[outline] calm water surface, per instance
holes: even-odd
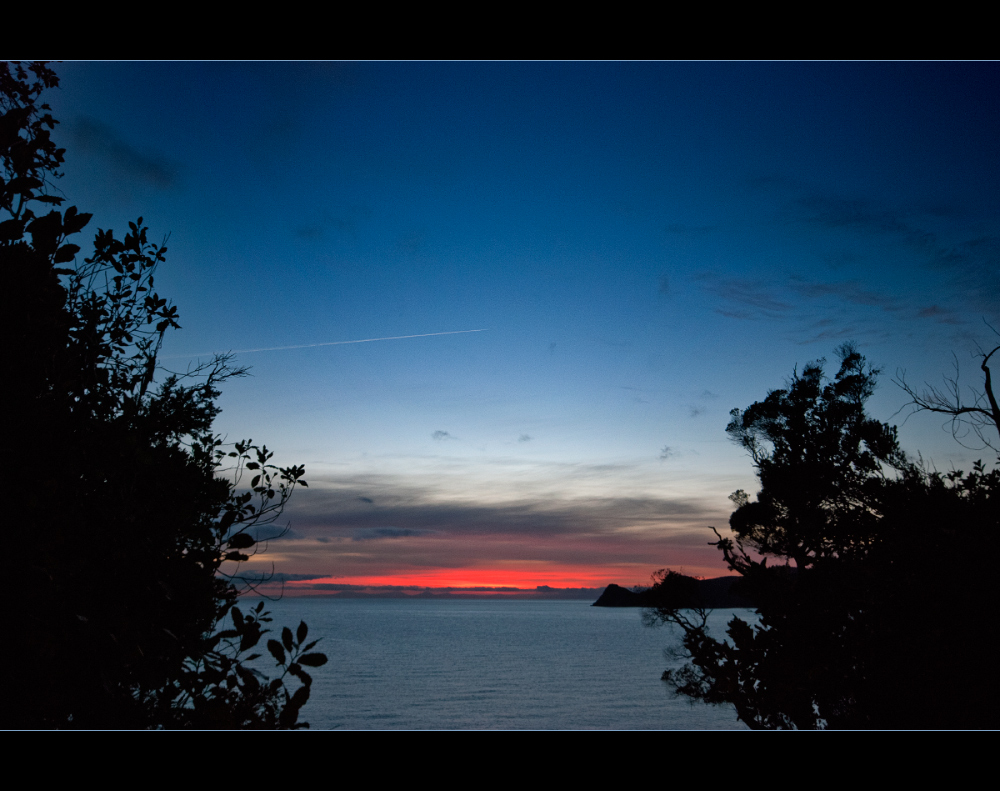
[[[344,600],[288,598],[265,605],[273,613],[272,631],[307,621],[310,639],[323,638],[317,648],[328,654],[328,665],[310,670],[314,679],[312,694],[302,716],[315,729],[741,729],[732,707],[710,706],[675,697],[659,679],[664,669],[682,664],[679,660],[664,658],[664,649],[679,644],[679,632],[668,627],[646,628],[641,623],[639,609],[595,608],[585,601],[510,601]],[[733,611],[716,611],[710,620],[713,635],[721,636]]]

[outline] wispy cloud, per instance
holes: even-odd
[[[381,494],[376,506],[359,501],[358,489],[371,488],[372,480],[339,479],[335,482],[311,476],[308,496],[301,496],[290,505],[287,516],[295,522],[297,534],[374,541],[380,538],[427,537],[433,534],[438,538],[483,535],[522,535],[527,538],[613,533],[622,529],[671,525],[704,528],[707,520],[720,515],[696,497],[642,495],[614,497],[557,498],[540,494],[512,501],[487,503],[430,496],[423,488],[387,477],[378,484]],[[665,447],[660,454],[664,459],[675,454],[671,448]]]
[[[797,276],[790,279],[789,287],[802,296],[812,299],[816,299],[831,296],[837,299],[857,304],[876,307],[889,311],[902,309],[897,300],[887,295],[865,288],[857,280],[837,282],[807,282],[802,278]]]
[[[795,306],[781,297],[779,288],[773,283],[745,278],[731,278],[721,277],[709,271],[696,275],[695,279],[702,282],[704,290],[736,305],[743,305],[754,309],[764,315],[773,316],[788,313]],[[743,310],[720,309],[717,311],[736,318],[750,318],[756,314]]]
[[[966,305],[975,311],[992,312],[995,316],[1000,310],[1000,267],[997,263],[1000,258],[1000,236],[983,235],[949,247],[936,247],[931,251],[930,262],[934,269],[947,272],[952,278],[952,285],[954,292],[961,295]]]
[[[701,236],[712,233],[716,230],[716,226],[693,226],[684,224],[675,223],[667,225],[665,229],[668,233],[692,236]]]
[[[1000,310],[1000,268],[996,265],[1000,252],[1000,233],[982,233],[982,225],[962,226],[963,221],[972,222],[952,206],[924,206],[901,209],[879,205],[872,201],[817,194],[799,198],[795,203],[798,211],[793,211],[799,221],[833,230],[843,230],[860,237],[880,237],[897,242],[902,250],[914,255],[914,261],[932,271],[949,272],[953,280],[940,285],[943,295],[960,301],[974,312],[995,312]],[[860,304],[878,304],[886,309],[893,309],[875,295],[860,288],[851,292],[848,287],[855,284],[844,283],[837,286],[845,289],[841,295]],[[946,232],[941,230],[941,219],[947,220]],[[952,237],[947,242],[942,235]]]
[[[161,189],[168,189],[174,185],[176,177],[176,167],[162,157],[141,152],[118,137],[110,127],[92,118],[81,115],[66,125],[74,146],[82,153],[100,156],[118,172],[150,184]]]
[[[369,207],[359,206],[346,206],[333,211],[325,211],[307,223],[295,226],[293,230],[296,236],[305,239],[318,239],[324,237],[329,229],[341,234],[355,235],[359,227],[373,213]]]
[[[898,213],[884,208],[874,208],[868,201],[856,199],[848,199],[825,195],[812,195],[798,199],[797,204],[807,212],[804,221],[832,228],[850,228],[856,231],[871,233],[911,233],[912,229]]]
[[[379,527],[375,528],[362,528],[354,531],[350,537],[353,542],[412,537],[428,535],[433,535],[435,531],[406,528],[390,527]]]

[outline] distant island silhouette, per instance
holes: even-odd
[[[658,607],[673,608],[702,607],[707,609],[753,607],[754,603],[733,589],[733,584],[742,579],[737,576],[726,576],[712,579],[700,580],[690,577],[683,577],[681,586],[671,586],[670,590],[654,587],[637,590],[625,588],[611,583],[592,606],[603,607]]]

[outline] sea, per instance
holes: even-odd
[[[286,625],[294,631],[301,620],[308,624],[309,638],[321,640],[314,650],[327,654],[325,666],[308,669],[314,680],[310,699],[299,716],[314,730],[724,730],[745,729],[732,706],[710,705],[676,696],[660,678],[665,669],[682,666],[684,660],[670,653],[680,647],[681,633],[675,626],[645,627],[638,608],[593,608],[588,601],[375,599],[287,598],[265,604],[272,616],[272,638]],[[710,632],[721,639],[733,613],[753,622],[753,610],[715,610],[709,617]],[[253,664],[272,676],[274,667],[266,653]]]

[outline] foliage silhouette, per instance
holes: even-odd
[[[67,207],[52,187],[65,153],[50,137],[56,122],[40,93],[58,85],[58,77],[44,62],[25,65],[0,63],[0,255],[7,280],[5,320],[16,361],[7,386],[10,423],[3,440],[6,458],[15,460],[22,480],[18,502],[24,524],[13,532],[14,585],[20,602],[12,611],[17,679],[0,721],[4,727],[303,727],[297,717],[310,692],[311,678],[303,668],[323,665],[326,656],[312,651],[305,623],[267,644],[282,674],[273,681],[246,666],[270,619],[260,603],[246,614],[237,606],[239,575],[224,573],[225,563],[245,561],[256,548],[253,528],[276,519],[297,485],[305,486],[303,467],[276,468],[266,447],[242,441],[229,453],[211,430],[221,381],[244,373],[226,356],[156,382],[157,356],[165,331],[179,327],[177,309],[154,290],[154,275],[167,247],[150,243],[141,217],[120,240],[109,230],[97,230],[92,255],[78,262],[79,246],[67,240],[86,226],[92,216]],[[292,693],[284,683],[289,675],[301,682]],[[247,492],[241,480],[247,471],[254,473]]]
[[[688,664],[662,676],[678,693],[708,702],[733,704],[740,719],[752,728],[855,728],[996,727],[1000,719],[1000,687],[992,667],[999,629],[978,609],[994,595],[992,558],[982,550],[1000,527],[1000,473],[977,462],[972,472],[931,473],[908,461],[899,448],[894,428],[870,419],[863,409],[879,375],[850,344],[837,349],[842,363],[834,379],[824,383],[821,360],[794,374],[788,386],[743,411],[734,410],[727,431],[752,457],[761,486],[755,502],[742,490],[733,494],[732,539],[716,533],[718,546],[731,570],[741,575],[741,590],[758,605],[756,626],[734,616],[728,627],[728,640],[714,640],[706,630],[706,610],[673,606],[646,611],[646,623],[666,622],[681,627]],[[663,574],[659,584],[678,582]]]

